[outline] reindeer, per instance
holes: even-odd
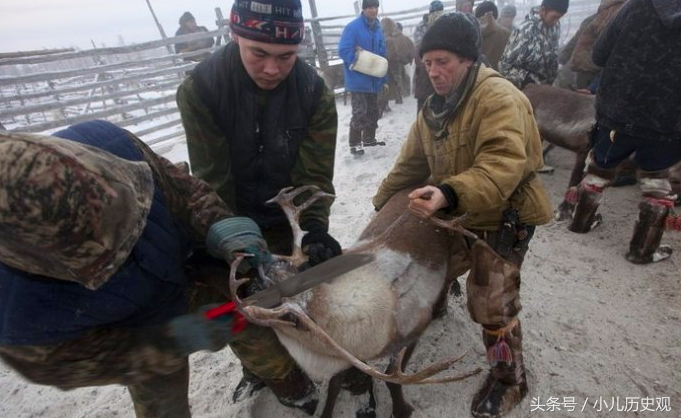
[[[548,85],[529,84],[523,90],[533,107],[536,121],[542,139],[548,142],[549,146],[544,150],[544,156],[553,145],[570,150],[576,153],[575,162],[568,185],[568,189],[577,186],[582,179],[585,166],[585,159],[590,149],[589,132],[591,128],[595,123],[595,96]],[[555,211],[555,220],[565,220],[571,216],[574,206],[565,199]]]
[[[443,383],[462,380],[481,372],[480,368],[458,374],[441,377],[434,376],[460,360],[464,355],[448,359],[412,374],[402,372],[418,339],[436,314],[445,312],[448,290],[456,278],[447,276],[448,240],[462,238],[446,231],[451,229],[470,234],[454,221],[424,221],[406,212],[408,191],[404,191],[394,196],[366,227],[355,245],[344,252],[373,253],[374,261],[285,301],[279,307],[272,309],[244,305],[237,293],[239,286],[249,279],[236,279],[235,274],[241,256],[237,257],[231,269],[230,292],[241,312],[252,323],[273,328],[282,343],[300,366],[314,381],[330,381],[323,417],[331,417],[341,385],[339,372],[354,367],[371,376],[386,382],[393,401],[393,417],[410,417],[413,409],[404,398],[401,384]],[[289,218],[294,238],[294,248],[292,256],[273,256],[279,261],[266,271],[270,279],[289,276],[306,260],[301,248],[303,233],[298,224],[299,214],[315,200],[328,195],[318,190],[303,204],[295,206],[292,200],[301,193],[311,191],[311,186],[294,189],[284,189],[269,202],[278,202]],[[385,374],[364,362],[392,355]]]

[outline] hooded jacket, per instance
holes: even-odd
[[[668,139],[681,140],[681,61],[681,3],[677,0],[629,0],[621,9],[594,46],[592,57],[595,64],[604,67],[597,95],[596,108],[598,121],[609,128],[643,139]]]
[[[468,94],[458,111],[447,124],[448,137],[436,140],[421,111],[410,132],[393,168],[381,184],[372,202],[378,210],[397,192],[407,187],[415,187],[426,182],[438,185],[445,184],[453,188],[459,200],[453,215],[469,214],[464,224],[466,228],[485,230],[498,230],[503,212],[511,204],[520,212],[521,222],[531,225],[539,225],[548,222],[552,217],[552,207],[541,181],[534,173],[543,163],[541,142],[531,106],[527,98],[510,83],[493,70],[481,67],[473,88]]]

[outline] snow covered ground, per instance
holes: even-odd
[[[668,233],[663,241],[671,244],[676,253],[669,260],[655,265],[637,266],[624,260],[640,194],[636,186],[608,190],[602,208],[604,224],[590,234],[579,235],[568,232],[565,224],[554,222],[538,229],[523,268],[522,302],[523,308],[524,350],[530,389],[527,398],[510,417],[607,417],[622,416],[681,417],[681,272],[681,234]],[[415,116],[416,100],[409,98],[379,121],[378,138],[387,141],[387,146],[369,149],[362,158],[351,157],[347,145],[347,130],[351,107],[338,102],[339,130],[335,177],[337,198],[332,208],[331,232],[345,248],[350,246],[374,213],[370,200],[380,181],[390,168]],[[0,362],[0,418],[62,418],[135,417],[125,388],[114,386],[86,388],[67,392],[28,383]],[[231,395],[241,376],[241,368],[229,348],[216,353],[198,353],[191,357],[190,405],[196,418],[251,417],[304,418],[304,413],[281,406],[267,390],[237,404],[232,404]],[[411,362],[413,368],[471,349],[461,368],[486,367],[479,327],[469,319],[464,298],[450,296],[448,315],[435,321],[422,337]],[[405,387],[405,395],[415,408],[414,417],[468,417],[471,399],[484,379],[484,373],[460,383]],[[553,175],[541,175],[555,206],[561,201],[573,161],[572,153],[554,149],[546,162],[557,168]],[[343,391],[336,408],[336,417],[354,417],[358,400]],[[391,402],[385,384],[375,383],[379,417],[390,417]],[[165,144],[156,150],[175,161],[187,159],[184,144]],[[620,409],[628,405],[631,412],[618,412],[618,401]]]

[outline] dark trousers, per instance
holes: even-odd
[[[638,167],[645,171],[652,172],[667,169],[681,160],[681,140],[659,140],[639,138],[617,131],[611,139],[611,129],[597,122],[592,135],[594,161],[598,167],[605,169],[615,169],[617,165],[635,152],[634,159]]]
[[[350,128],[361,131],[366,130],[376,130],[378,126],[377,122],[379,118],[378,95],[377,93],[371,93],[351,92],[351,100],[352,114],[350,122]]]

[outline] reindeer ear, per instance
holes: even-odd
[[[521,309],[519,297],[520,275],[518,268],[501,257],[483,240],[477,240],[473,245],[471,252],[472,266],[467,280],[468,306],[469,311],[474,321],[484,325],[505,325],[516,316]]]

